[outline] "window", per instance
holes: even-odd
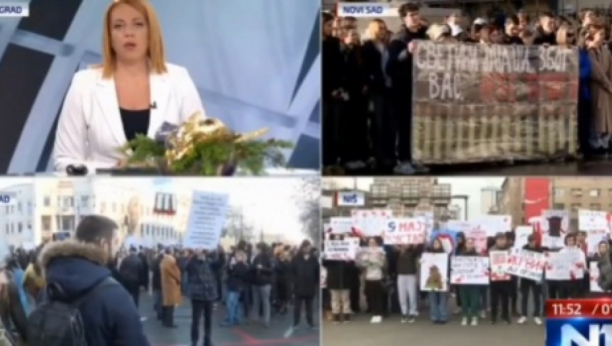
[[[571,191],[571,195],[575,197],[581,197],[582,195],[582,189],[576,188],[572,188]]]
[[[17,209],[20,214],[22,211],[22,205],[20,201],[17,205]]]
[[[556,210],[565,210],[565,204],[561,203],[556,203],[553,205],[553,209]]]
[[[51,200],[49,196],[45,196],[43,200],[43,205],[46,207],[50,207],[51,202],[50,202]]]
[[[600,189],[591,189],[589,192],[589,196],[592,197],[600,197]]]
[[[81,196],[81,206],[83,207],[87,207],[89,203],[89,196]]]
[[[557,197],[563,197],[564,195],[564,191],[565,193],[564,189],[560,188],[555,188],[554,191],[554,196]]]
[[[23,229],[23,226],[21,222],[19,223],[18,224],[18,230],[17,228],[18,233],[22,233]]]
[[[45,231],[50,231],[51,229],[51,217],[49,216],[42,216],[41,218],[42,230]]]
[[[596,211],[600,211],[601,209],[601,204],[597,203],[594,203],[590,204],[590,210]]]
[[[579,203],[575,203],[571,204],[571,209],[572,211],[576,211],[581,208],[581,204]]]

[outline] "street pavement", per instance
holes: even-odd
[[[318,346],[320,342],[320,330],[307,328],[304,315],[300,327],[291,333],[291,328],[293,317],[292,309],[285,316],[273,316],[270,327],[266,329],[259,324],[251,324],[229,328],[219,326],[225,317],[225,307],[220,304],[214,314],[212,337],[214,346],[265,346],[269,345],[282,346]],[[191,310],[189,301],[185,300],[183,305],[177,308],[175,312],[175,324],[179,327],[175,329],[169,329],[162,327],[160,322],[156,320],[153,308],[153,302],[149,295],[142,293],[140,305],[141,316],[146,319],[143,323],[145,332],[152,346],[190,346]],[[315,311],[315,322],[318,326],[320,313],[318,307]],[[202,340],[203,324],[199,335]],[[319,306],[317,301],[314,306]]]
[[[460,326],[460,315],[453,315],[448,323],[444,325],[434,325],[426,314],[422,314],[414,324],[400,323],[400,317],[396,314],[387,318],[380,324],[371,324],[369,315],[362,313],[355,316],[350,322],[337,325],[327,321],[323,324],[321,341],[323,345],[343,346],[358,346],[383,345],[387,346],[406,345],[465,346],[485,346],[489,345],[502,346],[515,346],[519,345],[530,346],[544,345],[545,333],[545,327],[535,325],[532,320],[523,325],[516,325],[516,317],[511,325],[500,323],[492,326],[488,320],[482,320],[478,326]]]
[[[423,175],[435,175],[439,176],[454,175],[468,175],[473,176],[500,175],[579,175],[596,176],[609,173],[612,169],[612,161],[604,160],[595,160],[593,161],[578,161],[556,162],[531,163],[527,164],[519,163],[512,164],[500,163],[486,163],[480,164],[458,165],[433,166]],[[383,175],[393,175],[392,169],[386,170],[380,170],[362,169],[364,170],[346,171],[343,175],[360,176]]]

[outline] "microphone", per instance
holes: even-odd
[[[153,101],[150,105],[150,109],[157,109],[157,105],[155,101]]]

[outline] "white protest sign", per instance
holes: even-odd
[[[351,217],[332,217],[330,220],[329,226],[332,234],[343,234],[352,233],[352,231],[353,221]]]
[[[387,230],[383,234],[384,244],[390,245],[421,244],[425,242],[427,231],[427,225],[425,219],[415,218],[394,218],[389,221]]]
[[[188,220],[187,229],[183,241],[183,248],[195,249],[214,250],[218,247],[222,230],[225,224],[229,197],[227,194],[223,194],[200,191],[194,191],[193,194],[191,207]]]
[[[510,231],[512,228],[512,219],[510,215],[486,215],[478,218],[473,221],[477,221],[483,229],[487,231],[487,236],[494,236],[498,233],[504,233]]]
[[[512,277],[507,273],[509,254],[509,250],[502,251],[498,250],[493,250],[489,252],[490,266],[491,270],[490,279],[492,281],[509,281]]]
[[[324,243],[324,251],[325,259],[328,260],[346,261],[355,260],[359,246],[359,238],[347,238],[343,240],[326,240]]]
[[[392,218],[392,212],[389,210],[352,210],[352,226],[359,235],[367,237],[381,236],[387,229],[389,220]]]
[[[521,249],[512,249],[509,256],[506,271],[509,274],[539,282],[542,278],[542,274],[546,266],[546,256],[542,253]]]
[[[515,237],[514,248],[523,248],[528,242],[528,237],[533,234],[533,227],[531,226],[517,226],[515,229]]]
[[[593,292],[604,292],[602,288],[599,286],[598,281],[600,273],[597,263],[597,262],[593,261],[589,263],[590,286],[590,291]]]
[[[420,265],[421,269],[420,274],[420,287],[421,291],[428,291],[443,292],[448,291],[448,274],[449,268],[448,264],[449,255],[445,253],[424,253],[421,258]]]
[[[584,255],[580,249],[570,249],[557,252],[551,252],[547,254],[547,265],[545,275],[546,279],[553,281],[574,280],[582,278],[584,275],[584,262],[583,264]]]
[[[462,285],[489,285],[489,257],[469,256],[453,256],[451,259],[451,284]]]
[[[610,234],[610,214],[604,211],[600,211],[584,210],[582,209],[578,211],[578,218],[579,230],[584,231],[599,230],[603,230]]]

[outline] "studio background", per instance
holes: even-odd
[[[208,116],[219,118],[234,130],[243,132],[265,127],[270,128],[269,137],[294,141],[296,147],[288,152],[290,167],[318,170],[320,133],[319,109],[320,93],[320,65],[319,0],[151,0],[162,25],[168,62],[184,66],[188,69],[197,86]],[[31,0],[29,18],[0,18],[0,174],[18,174],[49,171],[56,123],[65,94],[76,71],[101,61],[103,15],[111,0]]]

